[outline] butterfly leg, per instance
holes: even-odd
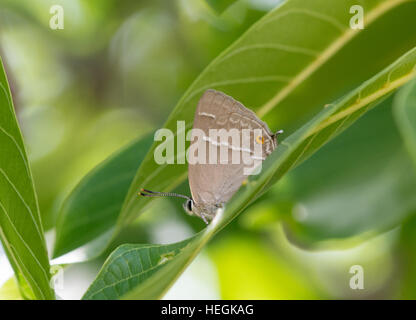
[[[209,224],[209,220],[207,218],[204,214],[201,214],[200,217],[207,225]]]

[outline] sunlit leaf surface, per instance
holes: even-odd
[[[48,256],[35,192],[30,169],[21,133],[16,118],[13,104],[6,75],[0,59],[0,237],[5,251],[14,270],[20,286],[21,291],[25,298],[54,299],[54,293],[49,284],[50,277]]]

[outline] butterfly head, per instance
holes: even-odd
[[[209,204],[205,203],[203,204],[199,204],[195,203],[192,199],[189,199],[184,205],[185,210],[188,214],[200,217],[206,224],[213,220],[217,213],[218,209],[222,207],[222,205],[220,204]]]
[[[207,224],[214,218],[216,213],[218,209],[222,205],[205,205],[207,204],[200,205],[196,204],[193,199],[187,196],[175,193],[167,192],[156,192],[145,189],[140,189],[139,195],[146,197],[178,197],[186,199],[186,201],[183,205],[184,210],[190,215],[199,217]]]

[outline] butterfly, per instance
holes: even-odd
[[[190,147],[188,151],[188,179],[192,197],[170,192],[156,192],[141,188],[139,195],[147,197],[168,196],[185,198],[186,202],[182,205],[188,214],[198,216],[207,224],[214,218],[217,211],[224,206],[237,191],[246,179],[248,175],[253,173],[266,158],[277,146],[277,137],[283,130],[272,133],[267,124],[259,119],[255,113],[233,98],[220,91],[208,89],[199,100],[194,118]],[[248,169],[247,164],[251,162],[252,167]]]

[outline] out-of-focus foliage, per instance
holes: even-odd
[[[207,3],[214,9],[219,13],[221,13],[227,8],[231,5],[238,1],[235,0],[207,0]]]
[[[0,289],[0,300],[22,300],[22,297],[20,293],[19,288],[17,285],[16,279],[13,277],[6,281]]]
[[[398,94],[395,104],[395,114],[398,127],[401,133],[406,147],[409,153],[412,157],[415,164],[416,164],[416,81],[411,82],[406,87],[401,90],[400,94]]]
[[[416,257],[414,253],[416,250],[416,220],[414,215],[405,223],[403,228],[400,241],[397,247],[398,255],[400,266],[402,272],[400,286],[400,298],[409,299],[416,299],[416,277],[414,271],[416,264]],[[413,161],[413,165],[416,165],[416,79],[403,88],[396,97],[394,105],[395,118],[403,138],[406,147]]]
[[[86,243],[93,240],[113,227],[115,224],[126,194],[136,171],[153,140],[153,134],[144,137],[126,148],[96,168],[86,176],[73,192],[63,206],[56,228],[57,236],[54,248],[54,256],[59,256],[81,246]],[[93,252],[96,256],[99,252]],[[117,175],[113,174],[117,171]]]
[[[416,299],[416,276],[414,271],[416,266],[416,258],[414,253],[416,249],[416,219],[414,216],[406,222],[403,227],[401,234],[400,240],[397,245],[395,249],[397,262],[399,267],[399,284],[398,282],[399,292],[398,297],[402,299]]]
[[[299,265],[294,263],[278,253],[272,246],[265,246],[260,237],[254,237],[248,231],[246,235],[242,234],[234,236],[226,237],[221,241],[216,242],[210,252],[217,262],[222,296],[225,299],[296,299],[300,297],[303,299],[311,299],[324,298],[325,296],[318,293],[311,283],[311,277],[302,270]]]
[[[278,199],[273,205],[278,207],[280,202],[285,213],[289,233],[307,246],[313,245],[314,241],[349,237],[366,232],[374,233],[387,230],[396,226],[409,215],[416,211],[416,200],[413,196],[416,185],[416,175],[412,168],[412,164],[405,150],[400,136],[393,120],[391,107],[392,99],[388,99],[379,107],[372,111],[344,134],[325,147],[291,174],[286,188],[276,189],[274,194],[279,194]],[[291,207],[287,208],[289,202]]]

